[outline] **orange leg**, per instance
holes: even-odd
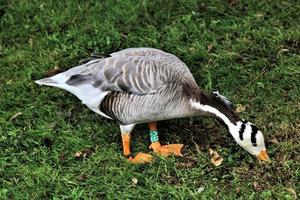
[[[181,151],[183,144],[177,144],[161,145],[158,139],[157,126],[156,122],[150,122],[149,124],[150,132],[151,146],[148,148],[153,149],[154,152],[166,157],[170,155],[182,156]]]
[[[141,152],[137,154],[134,158],[132,158],[130,148],[130,143],[131,137],[130,133],[122,133],[122,137],[123,151],[123,155],[128,158],[128,160],[132,163],[137,164],[148,163],[152,161],[152,156],[150,154],[142,153]]]
[[[130,144],[131,138],[131,134],[127,133],[122,134],[124,133],[122,133],[121,137],[122,136],[123,151],[123,155],[127,157],[131,157]]]
[[[153,131],[157,131],[157,123],[155,122],[150,122],[149,125],[150,130]]]

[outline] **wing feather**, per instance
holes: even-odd
[[[131,48],[110,54],[112,57],[97,59],[97,62],[93,61],[87,62],[85,69],[81,72],[92,77],[93,86],[103,91],[116,91],[141,95],[153,94],[168,83],[168,75],[173,69],[181,70],[181,72],[189,74],[190,72],[186,65],[179,59],[173,55],[157,49],[147,48]]]

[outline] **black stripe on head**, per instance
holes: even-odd
[[[243,140],[243,134],[245,130],[246,126],[245,123],[242,123],[241,127],[239,131],[239,134],[240,140]]]
[[[256,139],[256,135],[258,131],[258,128],[256,126],[252,125],[251,126],[252,130],[251,135],[251,141],[253,145],[253,146],[257,146]]]

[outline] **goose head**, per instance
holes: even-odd
[[[239,121],[233,126],[229,128],[229,131],[239,145],[251,154],[255,156],[259,159],[265,161],[269,159],[268,156],[265,145],[264,138],[263,134],[262,133],[255,125],[250,122],[244,120],[240,120],[242,121]]]
[[[266,149],[263,135],[261,131],[252,123],[242,119],[235,113],[232,105],[228,99],[217,92],[210,94],[201,91],[196,97],[190,98],[189,102],[192,108],[200,112],[202,116],[204,114],[217,118],[228,130],[235,140],[240,146],[251,154],[255,156],[260,160],[265,161],[269,159]]]

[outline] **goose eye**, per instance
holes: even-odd
[[[211,93],[213,94],[213,95],[217,97],[219,96],[219,93],[216,91],[215,91]]]

